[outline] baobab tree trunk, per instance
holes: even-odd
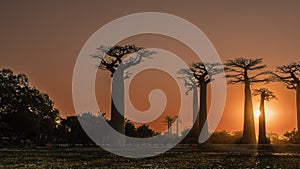
[[[198,106],[199,108],[198,103],[199,105],[198,100],[198,90],[196,84],[193,88],[193,121],[195,122],[195,126],[198,130],[199,128],[199,121],[197,121],[198,111]]]
[[[300,139],[300,83],[298,83],[296,89],[296,100],[297,114],[297,122],[298,132],[298,136]]]
[[[198,111],[199,113],[198,104],[198,89],[196,85],[193,88],[193,120],[194,124],[190,131],[187,135],[183,141],[183,143],[198,144],[198,139],[200,131],[199,122],[199,118]]]
[[[117,137],[118,136],[116,135],[112,135],[112,137],[116,137],[117,138],[110,139],[114,142],[110,143],[114,146],[120,146],[120,147],[124,146],[125,142],[125,138],[123,137],[125,134],[125,127],[124,108],[124,72],[123,65],[120,65],[117,71],[114,73],[114,77],[112,83],[112,95],[111,112],[111,116],[110,125],[117,131],[121,134],[122,134],[122,137]]]
[[[258,143],[261,144],[268,144],[267,138],[266,135],[266,130],[265,115],[264,100],[265,97],[264,94],[261,94],[260,107],[259,125],[259,138]]]
[[[205,123],[207,118],[207,85],[204,81],[201,85],[200,83],[200,100],[199,119],[199,125],[200,129],[198,137],[198,139],[201,135],[201,137],[208,138],[208,125],[209,124]]]
[[[241,140],[241,143],[246,144],[255,144],[256,142],[255,132],[254,121],[253,109],[252,102],[251,92],[250,87],[250,83],[245,83],[244,93],[245,93],[244,111],[244,123],[243,132],[243,136]]]

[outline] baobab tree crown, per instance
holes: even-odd
[[[213,76],[218,74],[224,71],[224,69],[220,66],[223,66],[219,63],[210,63],[196,62],[198,63],[193,63],[190,69],[194,77],[196,82],[198,85],[199,86],[206,84],[214,80],[213,77]]]
[[[253,95],[255,96],[260,95],[265,99],[263,100],[269,101],[273,99],[277,99],[273,92],[266,88],[261,88],[259,89],[254,89],[253,91]]]
[[[111,47],[103,46],[103,45],[96,49],[97,51],[96,53],[92,55],[92,57],[100,60],[100,62],[98,66],[98,69],[110,71],[112,77],[114,73],[121,64],[123,64],[124,68],[125,69],[131,66],[133,66],[141,62],[142,57],[147,57],[157,52],[152,51],[149,51],[145,50],[141,47],[138,47],[134,45],[128,45],[122,46],[118,45]],[[132,54],[132,53],[136,53],[136,57],[131,57],[124,62],[122,59],[127,55]]]
[[[300,84],[300,62],[297,63],[293,62],[293,63],[286,65],[278,66],[276,72],[277,73],[273,73],[274,77],[277,81],[281,81],[282,82],[286,85],[288,89],[296,89]]]
[[[228,74],[225,76],[230,79],[229,80],[229,84],[243,83],[250,84],[260,82],[269,82],[270,78],[265,76],[271,74],[271,72],[269,71],[261,71],[267,66],[263,64],[262,63],[262,59],[242,58],[237,58],[232,60],[228,60],[226,64],[225,65],[225,69]],[[255,70],[260,71],[254,75],[250,75],[249,71],[255,71]]]

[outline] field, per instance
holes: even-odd
[[[300,146],[296,145],[272,146],[262,146],[260,147],[248,145],[211,145],[207,148],[177,148],[158,156],[141,159],[131,159],[117,156],[96,148],[76,148],[22,149],[4,149],[0,150],[0,168],[6,169],[11,168],[95,168],[176,168],[232,168],[276,168],[289,169],[300,168]]]

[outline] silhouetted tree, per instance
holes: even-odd
[[[296,99],[297,119],[298,135],[300,138],[300,131],[299,133],[300,127],[300,62],[294,63],[294,62],[287,65],[278,66],[276,71],[274,74],[275,79],[285,84],[288,89],[292,89],[296,91]]]
[[[0,117],[1,121],[11,128],[13,133],[17,135],[18,138],[23,139],[27,139],[36,138],[36,143],[40,144],[41,139],[45,140],[48,137],[52,135],[56,126],[56,121],[59,116],[58,110],[54,108],[54,103],[50,99],[48,95],[37,90],[29,85],[28,79],[26,75],[22,74],[15,75],[10,69],[2,69],[0,72]]]
[[[98,66],[99,69],[109,71],[114,79],[112,86],[112,95],[119,96],[113,100],[112,98],[111,107],[111,117],[110,124],[114,129],[123,134],[125,134],[124,105],[124,71],[128,68],[137,64],[141,62],[142,58],[149,56],[154,53],[143,49],[142,47],[138,47],[134,45],[127,45],[123,46],[117,45],[116,46],[110,47],[101,46],[97,48],[97,52],[91,57],[95,58],[100,59],[100,63]],[[129,58],[125,63],[123,60],[126,56],[135,52],[137,56]],[[117,110],[115,101],[119,106]]]
[[[169,116],[165,116],[164,119],[164,121],[163,121],[166,126],[167,124],[168,132],[169,133],[171,133],[171,129],[170,131],[173,122],[177,119],[176,118]]]
[[[228,60],[226,64],[226,70],[228,74],[225,76],[230,79],[228,83],[231,84],[235,84],[240,83],[244,84],[244,94],[245,98],[244,103],[244,119],[243,136],[241,140],[241,143],[250,144],[255,144],[256,142],[254,122],[253,109],[251,93],[250,85],[255,83],[262,82],[267,82],[269,81],[268,77],[264,76],[270,74],[270,72],[268,71],[261,71],[267,66],[262,64],[262,59],[242,58],[237,58],[232,60]]]
[[[217,63],[208,63],[196,62],[198,63],[193,63],[189,70],[185,69],[181,69],[178,73],[184,75],[184,76],[180,78],[185,81],[185,85],[188,89],[187,94],[190,90],[194,90],[194,100],[196,95],[197,98],[198,96],[195,92],[198,92],[197,87],[199,87],[200,103],[199,102],[200,108],[197,114],[195,123],[191,130],[189,135],[186,137],[188,138],[190,137],[194,139],[190,140],[195,143],[198,143],[198,139],[200,135],[201,129],[207,134],[208,134],[208,127],[206,123],[205,123],[207,116],[207,86],[210,82],[214,80],[213,77],[214,76],[224,71],[221,64]],[[198,103],[195,103],[195,99],[194,101],[194,108],[197,107]]]
[[[62,131],[63,129],[65,134],[64,136],[70,146],[74,146],[77,144],[88,145],[92,142],[83,129],[77,117],[78,116],[69,116],[65,119],[62,119],[61,123],[62,129]]]
[[[288,130],[285,134],[284,132],[284,137],[286,137],[289,142],[292,143],[299,143],[299,139],[298,132],[295,128],[293,130],[289,132]]]
[[[195,144],[197,143],[198,135],[197,133],[200,133],[199,120],[198,111],[199,113],[198,104],[198,85],[196,81],[192,71],[189,69],[182,69],[178,71],[178,74],[181,76],[177,78],[184,80],[184,84],[187,89],[188,90],[184,93],[187,95],[192,91],[193,103],[193,120],[194,124],[188,135],[187,134],[186,139],[191,139]]]
[[[265,101],[269,101],[276,98],[272,91],[271,91],[266,88],[262,88],[258,89],[254,89],[253,91],[253,95],[255,96],[259,95],[260,97],[260,107],[259,124],[259,135],[258,144],[268,144],[269,142],[267,138],[266,131],[265,113]]]
[[[200,99],[200,104],[199,102],[200,107],[197,118],[199,118],[198,122],[199,124],[199,131],[197,131],[197,139],[199,138],[201,130],[202,128],[202,132],[206,135],[208,135],[208,127],[206,122],[207,114],[207,85],[214,80],[214,76],[224,71],[221,64],[219,63],[210,63],[196,62],[198,63],[193,63],[190,69],[192,72],[194,77],[197,84],[200,89],[199,91]]]
[[[132,137],[136,137],[136,128],[134,124],[129,120],[126,120],[125,123],[125,132],[126,136]]]
[[[136,137],[142,138],[146,138],[151,137],[157,134],[159,133],[157,133],[148,126],[150,125],[144,124],[136,128]]]

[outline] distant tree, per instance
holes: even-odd
[[[250,85],[261,82],[267,82],[270,80],[268,77],[264,77],[272,72],[267,71],[263,71],[263,69],[267,66],[262,64],[262,59],[242,58],[237,58],[232,60],[228,60],[225,65],[227,66],[225,68],[227,73],[226,77],[229,78],[228,84],[237,84],[239,83],[244,84],[244,94],[245,98],[244,103],[244,119],[243,136],[241,140],[241,143],[250,144],[255,144],[256,142],[254,122],[253,109],[251,93]]]
[[[239,131],[235,132],[232,133],[224,130],[220,131],[215,131],[211,136],[209,139],[209,142],[213,144],[234,144],[238,142],[241,138],[242,136],[242,132]]]
[[[261,144],[268,144],[269,142],[267,138],[266,130],[265,113],[265,101],[269,101],[276,98],[272,91],[271,91],[266,88],[261,88],[259,89],[254,89],[253,91],[253,95],[255,96],[259,95],[260,97],[260,108],[259,125],[259,136],[258,143]]]
[[[296,91],[296,100],[297,118],[297,122],[298,132],[300,129],[300,62],[294,63],[296,62],[294,62],[287,65],[278,66],[276,72],[273,74],[276,80],[285,84],[288,89],[292,89]],[[298,134],[300,138],[300,131]]]
[[[62,124],[62,129],[64,130],[65,136],[64,136],[70,146],[74,146],[77,144],[88,145],[92,142],[83,129],[77,117],[78,116],[69,116],[65,119],[62,119],[61,126]]]
[[[154,53],[143,49],[142,47],[138,47],[134,45],[127,45],[123,46],[117,45],[116,46],[110,47],[101,46],[98,48],[96,53],[92,55],[92,57],[100,60],[100,64],[98,66],[99,69],[108,71],[111,73],[111,77],[114,77],[118,83],[113,82],[112,87],[112,94],[118,94],[118,102],[120,106],[118,110],[117,110],[115,102],[112,98],[111,105],[111,117],[110,124],[114,129],[123,134],[125,134],[125,129],[124,108],[124,73],[125,69],[140,63],[143,57],[149,56]],[[135,57],[131,57],[125,62],[122,60],[127,56],[133,53],[137,53]]]
[[[150,125],[144,124],[136,128],[136,137],[143,138],[153,137],[155,135],[159,133],[157,133],[148,126]]]
[[[168,133],[171,133],[171,129],[170,131],[173,122],[175,122],[176,118],[174,117],[169,116],[165,116],[164,119],[164,121],[163,121],[166,126],[167,124]]]
[[[127,119],[125,122],[125,132],[126,136],[132,137],[136,137],[136,128],[134,124],[129,120]]]
[[[270,143],[273,144],[287,144],[288,142],[286,141],[288,140],[281,137],[276,133],[269,133],[267,134],[269,139],[270,139]]]
[[[298,131],[294,128],[293,130],[289,132],[288,130],[285,134],[284,132],[284,137],[286,137],[289,142],[292,143],[300,143],[300,139],[298,135]]]

